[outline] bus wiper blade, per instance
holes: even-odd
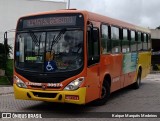
[[[61,38],[61,35],[65,33],[66,31],[66,29],[62,29],[56,37],[54,35],[53,40],[51,46],[51,50],[52,52],[53,45],[57,43]]]
[[[38,52],[38,56],[40,52],[40,46],[41,40],[41,36],[40,34],[39,41]]]
[[[38,38],[37,37],[34,33],[35,32],[29,31],[29,33],[32,39],[36,46],[39,46]]]

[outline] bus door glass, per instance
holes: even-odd
[[[99,65],[100,55],[99,38],[99,30],[97,28],[93,28],[89,27],[88,30],[87,46],[88,50],[88,60],[87,77],[87,83],[89,87],[88,89],[87,87],[87,97],[86,95],[87,99],[85,100],[92,100],[96,99],[99,95],[100,94],[99,89]],[[90,95],[91,94],[93,95]]]

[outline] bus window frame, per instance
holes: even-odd
[[[120,35],[121,41],[121,51],[123,54],[131,52],[130,44],[130,40],[129,33],[130,35],[129,30],[128,28],[122,28],[121,31]],[[127,38],[129,50],[128,52],[123,52],[123,48],[122,41],[124,41],[124,30],[128,31],[127,32]]]
[[[111,25],[110,28],[110,32],[111,46],[111,53],[113,54],[117,54],[121,53],[121,47],[122,49],[121,45],[120,32],[120,27],[115,25]],[[112,34],[112,28],[114,28],[118,29],[118,37],[117,41],[120,41],[120,50],[117,52],[113,52],[112,48],[113,50],[112,45],[113,41]]]
[[[103,53],[101,52],[102,55],[109,54],[111,53],[111,26],[109,24],[105,23],[101,23],[100,26],[100,47],[102,50],[102,28],[103,24],[105,26],[107,26],[108,30],[107,42],[105,43],[107,43],[106,47],[108,45],[110,49],[109,51],[107,47],[106,50],[107,48],[107,52],[105,53]]]
[[[86,43],[87,47],[87,67],[93,66],[99,63],[100,61],[100,41],[99,28],[98,27],[88,26],[87,29],[87,45]],[[90,59],[89,54],[89,48],[88,50],[89,45],[89,43],[88,45],[89,40],[93,42],[93,29],[97,29],[98,33],[97,31],[98,35],[97,39],[98,45],[98,55],[96,56],[93,55],[94,51],[93,53],[94,49],[93,45],[94,46],[93,44],[92,46],[92,56]],[[88,32],[90,32],[90,36],[89,37]],[[94,60],[95,59],[97,60]]]
[[[143,51],[148,51],[148,37],[147,38],[148,34],[147,33],[143,33],[143,40],[145,41],[142,42],[143,46]],[[146,44],[147,46],[147,48],[144,49],[144,44]]]
[[[151,51],[151,34],[147,33],[148,37],[148,50]]]
[[[130,34],[130,44],[131,52],[136,52],[138,51],[138,45],[137,36],[137,32],[134,30],[129,30]],[[131,42],[133,41],[134,43],[135,41],[136,47],[135,51],[133,51],[131,45],[132,47]],[[134,35],[134,39],[132,40],[132,31]]]
[[[137,51],[140,52],[138,51],[143,51],[143,46],[142,41],[143,37],[142,36],[142,32],[140,31],[136,31],[136,35],[137,47]],[[139,41],[140,43],[141,48],[139,50]],[[138,36],[139,34],[140,36],[141,37]]]

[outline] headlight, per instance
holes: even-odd
[[[27,88],[26,84],[20,79],[16,76],[14,76],[14,80],[17,86],[21,88]]]
[[[64,89],[65,90],[74,90],[78,89],[80,85],[81,85],[84,80],[84,77],[79,77],[81,78],[78,78],[67,85]]]

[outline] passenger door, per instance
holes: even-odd
[[[88,31],[88,38],[87,43],[88,53],[87,74],[86,80],[87,84],[86,97],[86,102],[89,102],[98,98],[100,93],[99,75],[99,67],[100,55],[99,38],[99,32],[98,28],[90,28],[89,26]]]

